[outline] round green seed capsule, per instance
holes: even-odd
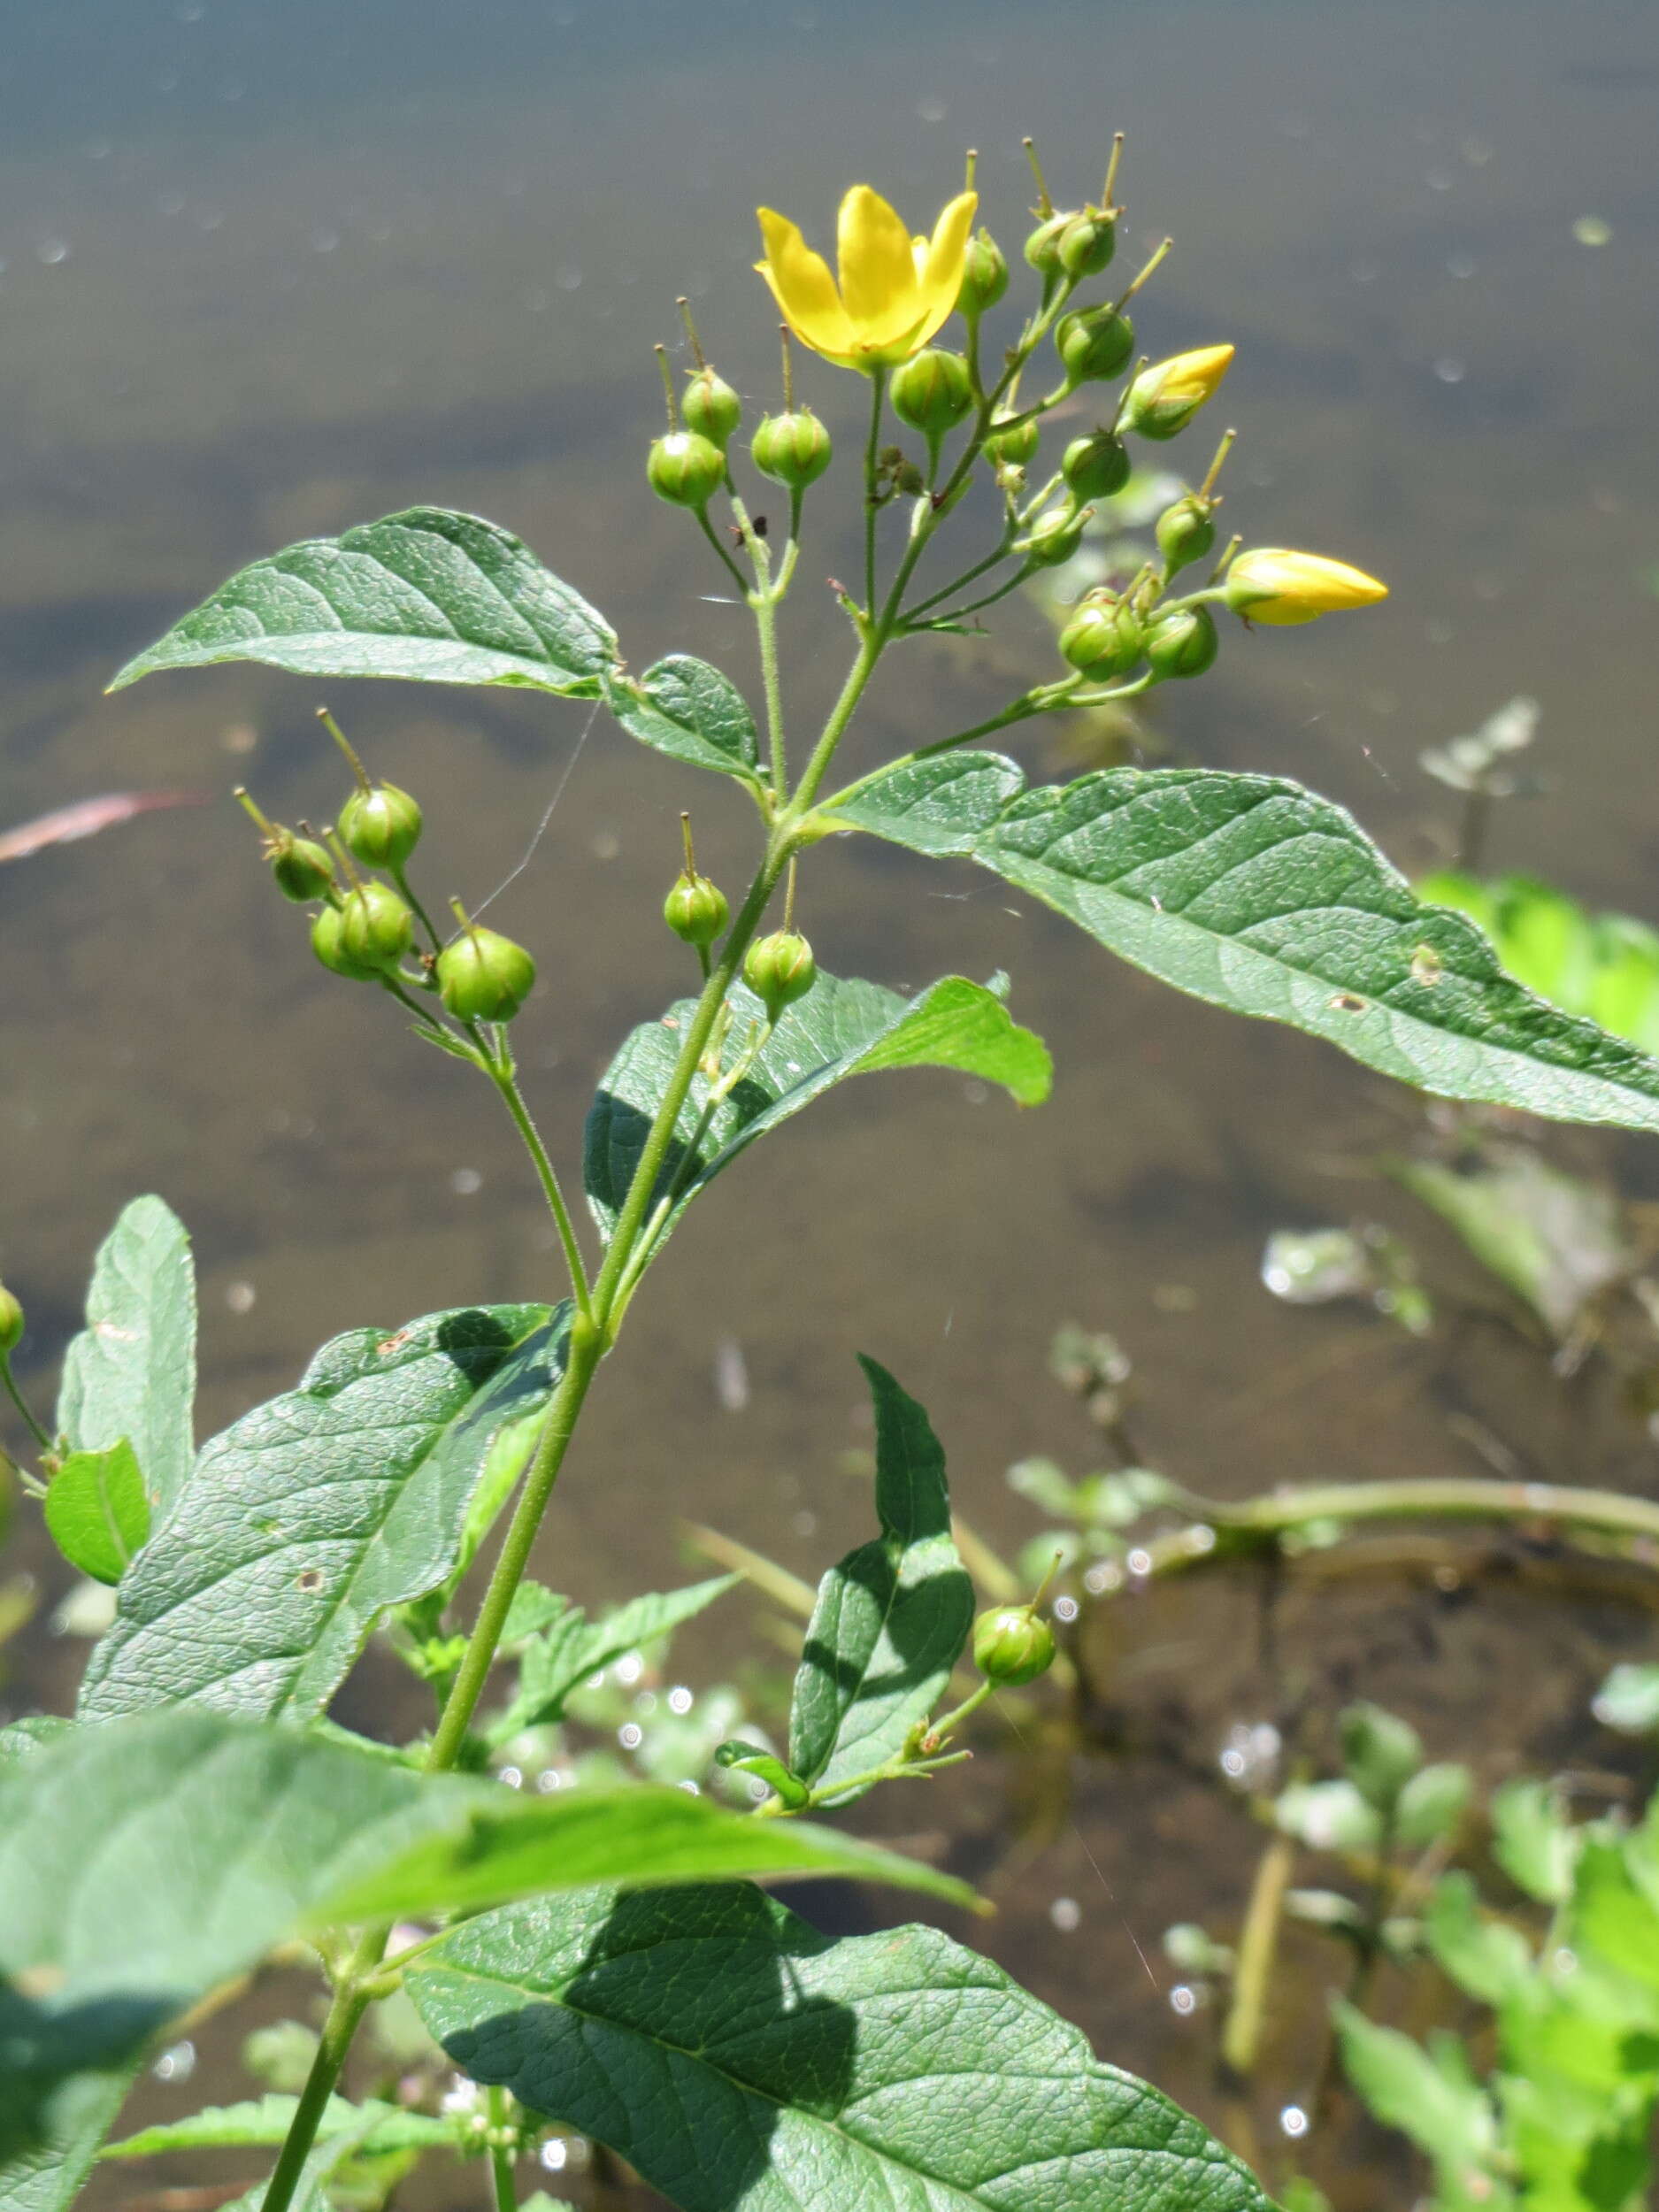
[[[459,1020],[504,1023],[512,1020],[535,985],[535,961],[526,949],[496,931],[471,925],[437,956],[435,972],[444,1008]]]
[[[810,991],[816,978],[816,964],[809,941],[794,930],[780,930],[754,941],[744,960],[744,979],[750,990],[761,1000],[770,1022],[775,1023],[784,1010]]]
[[[267,855],[274,882],[286,898],[296,903],[307,903],[326,895],[333,884],[333,869],[329,855],[319,844],[281,829],[267,844]]]
[[[373,972],[394,968],[410,950],[413,934],[413,917],[410,906],[394,888],[382,883],[367,880],[348,892],[340,909],[340,944],[347,957],[361,969]]]
[[[312,922],[310,940],[313,952],[322,964],[334,973],[351,980],[378,980],[381,972],[378,967],[366,965],[353,958],[344,945],[342,912],[333,906],[324,908]]]
[[[755,465],[761,473],[793,490],[804,490],[826,471],[833,454],[829,432],[809,407],[803,407],[762,419],[749,449]]]
[[[1116,234],[1114,216],[1102,210],[1090,207],[1071,217],[1060,233],[1056,250],[1059,264],[1066,274],[1077,280],[1100,273],[1109,265],[1115,255]]]
[[[1191,494],[1174,503],[1159,516],[1156,527],[1156,542],[1164,558],[1166,575],[1172,576],[1184,567],[1204,557],[1212,549],[1216,534],[1210,505]]]
[[[992,431],[986,442],[985,450],[994,462],[1001,465],[1025,467],[1034,457],[1040,444],[1040,424],[1035,418],[1000,432],[995,425],[1004,418],[999,416],[993,419]]]
[[[973,1661],[982,1673],[997,1685],[1017,1686],[1036,1679],[1049,1669],[1056,1655],[1056,1640],[1051,1626],[1026,1606],[1005,1606],[985,1611],[975,1621],[972,1636]]]
[[[983,227],[970,241],[964,257],[963,280],[956,304],[963,315],[973,319],[995,306],[1006,293],[1010,272],[1004,255]]]
[[[416,848],[423,829],[423,814],[419,803],[409,793],[389,783],[377,783],[353,792],[342,806],[336,826],[341,840],[355,858],[367,866],[394,868],[404,865]]]
[[[17,1347],[25,1333],[26,1318],[22,1304],[9,1289],[0,1283],[0,1356],[9,1356]]]
[[[705,951],[724,931],[730,913],[726,897],[710,879],[682,871],[664,901],[664,918],[671,930],[686,943]]]
[[[1080,501],[1112,496],[1123,489],[1132,472],[1131,457],[1125,442],[1108,430],[1102,429],[1073,440],[1065,448],[1062,461],[1063,478],[1072,495]]]
[[[726,462],[720,448],[697,431],[672,431],[653,442],[648,458],[648,480],[654,492],[668,503],[692,509],[702,509],[725,480]]]
[[[1202,674],[1213,664],[1218,651],[1218,636],[1214,620],[1207,606],[1183,608],[1153,623],[1147,634],[1145,656],[1149,665],[1160,678],[1190,678]]]
[[[1133,355],[1135,338],[1132,319],[1107,305],[1072,311],[1063,317],[1056,328],[1055,346],[1072,383],[1110,380],[1121,373]]]
[[[1141,624],[1131,610],[1120,602],[1097,601],[1084,603],[1061,634],[1060,646],[1063,656],[1093,681],[1106,681],[1132,669],[1141,657],[1144,641]]]
[[[936,436],[954,427],[973,409],[973,396],[968,364],[961,355],[942,349],[928,348],[915,355],[894,373],[889,392],[895,414],[910,426]]]
[[[1054,509],[1039,518],[1026,538],[1017,544],[1015,549],[1024,553],[1030,562],[1042,566],[1056,565],[1070,558],[1077,550],[1081,540],[1083,516],[1070,507]]]
[[[1040,223],[1024,242],[1024,257],[1030,266],[1046,277],[1061,273],[1060,241],[1075,217],[1072,211],[1053,214]]]
[[[707,365],[693,372],[680,402],[681,416],[687,428],[723,449],[741,420],[741,404],[738,393]]]

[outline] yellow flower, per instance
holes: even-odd
[[[754,265],[768,283],[792,333],[805,345],[833,363],[869,373],[906,360],[925,347],[953,311],[959,293],[977,196],[972,191],[957,195],[940,215],[931,240],[910,236],[895,210],[867,185],[856,185],[841,200],[838,225],[840,289],[823,257],[808,247],[797,225],[769,208],[757,210],[767,256]]]
[[[1167,440],[1178,434],[1219,387],[1233,359],[1235,349],[1229,343],[1190,350],[1143,369],[1131,385],[1124,407],[1122,426],[1154,440]]]
[[[1225,577],[1225,592],[1227,605],[1251,622],[1287,627],[1309,622],[1325,613],[1370,605],[1388,597],[1388,587],[1359,569],[1321,556],[1283,549],[1254,549],[1240,554],[1232,564]]]

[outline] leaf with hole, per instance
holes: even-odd
[[[892,1881],[962,1903],[972,1893],[933,1869],[820,1826],[748,1819],[673,1787],[642,1786],[524,1799],[488,1779],[424,1775],[288,1727],[193,1709],[171,1709],[73,1732],[0,1776],[0,2045],[8,2055],[0,2085],[0,2160],[33,2152],[81,2078],[127,2067],[180,2011],[288,1939],[338,1924],[474,1909],[521,1895],[608,1880],[635,1884],[822,1875]]]
[[[929,854],[970,857],[1061,912],[1118,956],[1190,995],[1241,1014],[1283,1022],[1325,1040],[1375,1070],[1439,1095],[1506,1105],[1552,1118],[1659,1130],[1659,1061],[1594,1025],[1552,1006],[1504,972],[1480,930],[1452,909],[1424,904],[1344,810],[1283,779],[1207,770],[1102,770],[1067,785],[1026,789],[1016,764],[998,755],[956,753],[873,775],[825,810],[830,820]]]
[[[826,1801],[845,1804],[864,1791],[844,1786],[902,1752],[913,1730],[925,1722],[945,1687],[972,1627],[974,1590],[952,1540],[944,1455],[922,1408],[875,1361],[860,1356],[874,1403],[877,1463],[875,1501],[881,1534],[841,1559],[821,1582],[794,1686],[789,1727],[789,1768]]]
[[[1011,1020],[1002,1000],[1007,979],[998,977],[988,989],[956,977],[938,981],[909,1001],[873,982],[834,978],[820,970],[810,991],[784,1012],[749,1069],[704,1120],[710,1087],[703,1072],[694,1078],[657,1191],[667,1209],[659,1234],[666,1235],[687,1205],[751,1143],[841,1080],[885,1068],[949,1067],[1004,1087],[1022,1106],[1047,1098],[1053,1066],[1042,1041]],[[630,1033],[607,1071],[588,1116],[583,1170],[588,1203],[604,1235],[610,1236],[658,1106],[666,1091],[695,1002],[686,999]],[[745,986],[732,991],[726,1064],[761,1027],[764,1010]]]
[[[47,1528],[62,1555],[83,1574],[108,1585],[117,1585],[148,1537],[151,1517],[144,1481],[131,1444],[124,1439],[104,1451],[73,1451],[52,1478],[42,1508]]]
[[[740,692],[719,670],[688,655],[673,655],[654,664],[639,680],[619,673],[608,679],[604,694],[607,705],[621,726],[641,741],[687,764],[737,776],[757,785],[758,737],[753,718]]]
[[[563,1368],[569,1309],[514,1306],[431,1315],[398,1330],[357,1329],[319,1351],[297,1388],[250,1412],[204,1447],[177,1501],[122,1582],[115,1622],[95,1652],[81,1696],[81,1716],[93,1720],[180,1701],[302,1722],[323,1712],[380,1613],[442,1584],[455,1564],[470,1505],[499,1437],[543,1409]]]
[[[1265,2197],[1239,2161],[1159,2092],[1093,2057],[1084,2037],[992,1964],[929,1928],[910,1926],[834,1941],[748,1885],[632,1894],[599,1892],[490,1914],[453,1932],[410,1967],[407,1986],[427,2025],[457,2066],[610,2146],[683,2212],[842,2212],[868,2206],[942,2212],[1271,2212]]]
[[[119,689],[151,672],[252,660],[311,677],[374,677],[465,684],[526,686],[571,697],[595,697],[617,662],[617,640],[601,617],[509,532],[479,517],[420,506],[348,530],[341,537],[302,541],[242,570],[118,673],[109,688]]]
[[[194,1454],[193,1409],[196,1381],[196,1300],[193,1262],[188,1233],[162,1199],[148,1194],[128,1203],[96,1256],[86,1307],[87,1328],[72,1340],[65,1356],[58,1407],[58,1425],[72,1451],[103,1452],[127,1440],[136,1458],[152,1509],[157,1515],[169,1508],[188,1473]]]

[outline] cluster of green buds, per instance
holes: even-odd
[[[730,481],[729,445],[743,418],[741,397],[706,359],[687,300],[678,301],[694,359],[684,392],[676,402],[664,349],[657,349],[667,402],[668,430],[651,445],[646,472],[652,489],[666,502],[702,512],[716,492]],[[828,431],[810,407],[795,405],[786,326],[783,347],[784,407],[780,412],[763,415],[750,443],[751,458],[759,473],[798,496],[829,468],[833,449]]]
[[[317,837],[303,821],[297,832],[270,821],[244,788],[234,795],[260,830],[262,849],[280,892],[294,902],[317,906],[309,928],[311,950],[323,967],[345,979],[434,994],[452,1018],[464,1024],[510,1022],[534,986],[535,966],[528,952],[500,933],[476,926],[456,903],[460,934],[442,946],[408,884],[405,872],[424,832],[423,811],[413,795],[392,783],[373,780],[333,716],[324,708],[318,714],[351,767],[355,787],[341,806],[334,826]],[[430,939],[430,949],[416,954],[418,922]]]

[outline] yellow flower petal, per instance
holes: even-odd
[[[757,211],[768,257],[755,265],[768,283],[794,334],[812,349],[829,355],[845,353],[854,342],[854,334],[828,267],[823,257],[807,246],[798,225],[774,211],[764,208]]]
[[[967,190],[952,200],[941,213],[935,226],[921,280],[922,288],[926,296],[930,312],[942,293],[953,308],[960,290],[967,247],[978,204],[976,193]]]
[[[849,321],[861,327],[862,334],[875,340],[890,334],[894,326],[914,318],[918,310],[913,303],[916,282],[910,234],[895,210],[868,185],[851,187],[841,201],[838,220],[838,256],[841,301]]]
[[[1228,604],[1251,622],[1271,626],[1298,626],[1329,612],[1347,611],[1379,602],[1389,595],[1387,586],[1357,568],[1327,557],[1286,549],[1260,548],[1242,552],[1229,567],[1225,586]]]

